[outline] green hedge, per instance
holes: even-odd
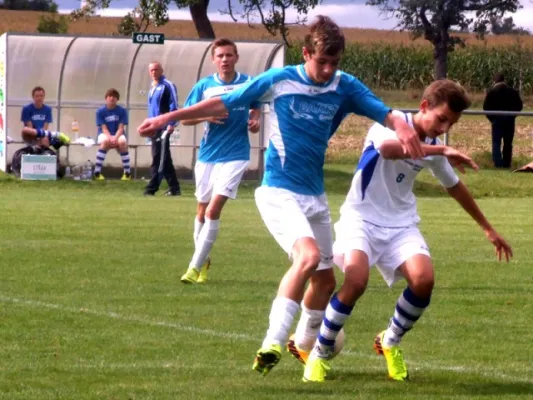
[[[360,44],[348,44],[341,66],[343,70],[356,76],[370,87],[375,89],[402,90],[413,88],[423,88],[433,80],[433,55],[431,47],[396,45],[377,43],[372,45]],[[470,90],[478,92],[484,91],[490,86],[495,72],[503,71],[508,81],[516,87],[520,87],[523,94],[529,95],[533,94],[533,48],[513,44],[508,46],[491,48],[480,46],[471,46],[456,50],[449,54],[448,67],[448,77],[460,82]],[[301,44],[297,44],[287,50],[286,59],[288,64],[297,64],[301,62]]]

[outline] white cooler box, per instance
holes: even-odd
[[[26,180],[57,180],[57,156],[53,155],[22,155],[21,172],[21,179]]]

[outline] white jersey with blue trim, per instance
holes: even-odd
[[[202,162],[207,163],[216,163],[250,159],[250,145],[248,133],[248,124],[250,105],[240,105],[229,109],[228,117],[224,119],[222,124],[205,123],[205,128],[203,137],[201,141],[198,159]],[[234,78],[231,82],[227,83],[221,80],[217,73],[206,77],[197,82],[191,91],[185,103],[185,107],[191,106],[203,100],[221,96],[226,93],[236,90],[252,79],[248,75],[237,72]],[[257,108],[258,104],[252,104],[252,108]]]
[[[417,211],[416,200],[413,190],[413,185],[418,174],[423,168],[427,167],[446,189],[454,186],[460,181],[445,156],[429,156],[419,160],[388,160],[380,156],[380,148],[384,141],[391,140],[398,140],[395,132],[379,124],[374,124],[370,129],[364,143],[364,149],[355,173],[350,190],[344,203],[341,208],[341,217],[366,221],[384,227],[404,227],[416,224],[420,221]],[[401,115],[405,118],[411,127],[413,127],[412,115],[393,110],[394,114]],[[423,142],[432,145],[441,145],[440,140],[427,138]]]
[[[383,122],[390,110],[364,85],[354,77],[338,70],[329,82],[322,84],[315,84],[307,75],[303,65],[271,69],[260,75],[241,88],[221,97],[227,109],[229,109],[257,101],[270,104],[270,134],[265,163],[264,186],[283,188],[299,194],[318,196],[324,193],[323,170],[325,154],[333,125],[340,123],[334,121],[342,104],[344,113],[354,113],[368,117],[377,122]]]

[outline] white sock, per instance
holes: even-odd
[[[325,314],[325,310],[312,310],[307,308],[302,301],[302,310],[299,322],[298,323],[295,334],[295,345],[300,349],[309,352],[312,350],[318,335],[323,318]]]
[[[194,230],[193,237],[195,245],[196,246],[198,239],[200,233],[204,225],[204,222],[200,222],[197,218],[195,218],[194,225]]]
[[[209,218],[205,218],[205,223],[199,234],[195,247],[195,251],[189,266],[194,268],[199,271],[200,271],[208,256],[212,249],[217,236],[219,230],[220,220],[210,220]]]
[[[263,347],[267,347],[273,344],[284,346],[289,336],[289,329],[291,328],[294,317],[299,309],[298,303],[291,299],[282,297],[277,297],[273,302],[269,319],[269,328],[263,343]]]

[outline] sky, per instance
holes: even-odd
[[[396,25],[396,21],[392,19],[387,19],[380,15],[377,7],[365,6],[366,0],[323,0],[323,3],[309,13],[310,18],[319,14],[324,14],[329,16],[333,19],[340,25],[344,27],[370,28],[381,29],[393,29]],[[524,8],[512,15],[516,25],[528,29],[533,32],[533,0],[520,0]],[[111,16],[123,16],[134,7],[138,4],[138,0],[112,0],[112,7],[99,13],[100,15]],[[227,0],[211,0],[208,12],[209,16],[212,21],[231,21],[230,16],[220,14],[219,10],[226,8]],[[60,12],[69,12],[73,9],[78,8],[80,4],[80,0],[55,0],[59,7]],[[169,14],[171,19],[192,20],[187,9],[182,9],[172,8]],[[291,17],[294,19],[295,14],[289,12],[288,21]]]

